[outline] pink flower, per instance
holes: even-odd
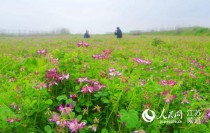
[[[102,59],[102,55],[98,54],[95,54],[91,56],[95,59]]]
[[[60,80],[69,79],[69,74],[65,75],[66,74],[62,73],[62,77],[59,77]]]
[[[79,78],[76,80],[78,84],[85,82],[88,82],[89,81],[87,77],[83,77],[85,78]]]
[[[210,118],[210,109],[207,110],[205,115],[206,115],[209,120]]]
[[[40,55],[41,54],[41,50],[37,50],[37,54]]]
[[[94,89],[94,87],[92,86],[87,86],[89,85],[82,87],[81,93],[82,92],[84,94],[89,93],[87,92],[92,93],[93,93]]]
[[[121,116],[119,112],[117,115],[117,118],[120,118]]]
[[[136,63],[140,64],[144,64],[151,65],[152,62],[148,60],[144,60],[140,58],[135,58],[134,61],[135,59]]]
[[[50,57],[50,63],[55,64],[57,65],[55,66],[59,66],[59,59],[58,58],[54,59],[53,57]]]
[[[96,124],[93,124],[87,128],[92,128],[90,129],[94,132],[98,131],[97,130],[98,125]]]
[[[48,82],[49,86],[51,86],[55,84],[57,85],[60,80],[60,78],[59,73],[58,73],[56,68],[54,68],[50,70],[47,70],[46,75],[46,79]]]
[[[185,96],[187,96],[187,91],[184,91],[183,94]]]
[[[61,116],[59,114],[55,114],[52,116],[53,117],[48,120],[51,122],[55,122],[58,126],[60,124]]]
[[[100,81],[94,80],[89,80],[89,85],[93,86],[95,92],[96,91],[97,91],[101,89],[101,88],[105,88],[107,87],[99,82]]]
[[[101,84],[97,81],[93,83],[94,90],[100,90],[102,88],[106,88],[106,86]]]
[[[83,46],[88,47],[89,45],[90,44],[83,41],[79,42],[77,45],[78,47],[82,47],[80,46],[84,47]]]
[[[109,71],[109,75],[112,76],[121,76],[122,74],[122,73],[118,71],[117,72],[115,68],[110,68]]]
[[[95,59],[105,59],[109,58],[109,55],[113,52],[109,49],[105,49],[105,51],[104,49],[102,54],[94,54],[92,57]]]
[[[166,104],[168,104],[177,97],[175,96],[177,95],[171,95],[170,93],[170,89],[167,91],[164,90],[162,94],[164,96],[163,100],[164,100]]]
[[[73,104],[71,104],[68,106],[64,105],[66,106],[64,106],[61,104],[58,109],[58,111],[62,112],[60,113],[70,114],[70,111],[71,113],[74,107]]]
[[[209,119],[210,121],[210,109],[208,109],[205,111],[205,115],[202,117],[201,122],[202,123],[207,123],[208,121]]]
[[[117,70],[114,68],[110,68],[109,71],[109,73],[115,72]]]
[[[47,50],[43,49],[44,50],[37,50],[37,54],[40,55],[41,55],[41,54],[45,56],[47,54]]]
[[[70,94],[70,98],[75,99],[77,99],[78,95],[77,97],[77,94]]]
[[[14,119],[12,118],[7,118],[7,122],[9,123],[13,123],[14,121]]]
[[[72,133],[74,132],[77,133],[79,129],[83,129],[85,127],[86,123],[84,122],[78,123],[78,121],[76,118],[74,119],[70,122],[68,120],[67,125],[69,129]]]
[[[197,60],[195,59],[196,60],[192,60],[191,64],[195,66],[199,65],[198,64]]]
[[[42,51],[41,49],[41,53],[44,55],[46,55],[47,51],[48,50],[43,49]]]
[[[99,82],[100,81],[94,80],[88,80],[87,78],[83,79],[85,78],[82,79],[80,78],[76,80],[78,81],[76,82],[80,82],[78,83],[83,82],[84,82],[84,81],[88,83],[87,85],[82,87],[81,91],[83,94],[92,93],[95,91],[98,91],[103,88],[105,88],[107,87]]]
[[[189,73],[192,78],[196,79],[196,75],[191,72]]]
[[[163,80],[159,82],[160,85],[167,86],[173,86],[177,84],[178,83],[173,80]]]
[[[39,84],[35,86],[35,88],[40,90],[44,88],[47,88],[47,84],[43,82],[39,83]]]
[[[110,49],[107,49],[103,50],[103,53],[106,55],[110,55],[112,52],[112,50]]]
[[[203,70],[204,66],[203,65],[199,65],[199,69],[202,70]]]

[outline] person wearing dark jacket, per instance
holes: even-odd
[[[87,29],[84,35],[84,38],[90,38],[90,35],[88,30]]]
[[[118,26],[115,32],[115,36],[116,34],[117,38],[122,38],[122,32],[120,28]]]

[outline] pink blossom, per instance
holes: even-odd
[[[69,79],[69,74],[66,74],[66,75],[63,73],[62,72],[62,77],[59,77],[60,80]]]
[[[122,74],[122,73],[118,71],[117,72],[115,68],[110,68],[109,71],[109,75],[112,76],[121,76]]]
[[[203,70],[204,66],[203,65],[199,65],[199,69],[202,70]]]
[[[57,66],[59,66],[59,59],[58,58],[54,59],[53,57],[50,57],[50,63],[55,64]]]
[[[95,132],[97,131],[97,126],[98,128],[97,124],[94,124],[90,126],[87,128],[91,128],[92,131]]]
[[[106,86],[101,84],[97,81],[96,80],[93,84],[94,90],[97,91],[95,90],[100,90],[102,88],[106,88]]]
[[[82,87],[81,93],[82,92],[84,94],[89,93],[87,92],[92,93],[93,93],[94,89],[94,87],[92,86],[86,86]]]
[[[48,120],[52,122],[57,122],[58,124],[58,120],[59,122],[61,118],[59,114],[55,114],[52,116],[53,117]]]
[[[37,50],[37,54],[40,55],[41,54],[41,50]]]
[[[110,68],[109,71],[109,73],[115,72],[117,70],[114,68]]]
[[[37,50],[37,54],[40,55],[41,55],[41,54],[45,56],[47,54],[47,50],[45,49],[41,50]]]
[[[76,44],[78,45],[76,46],[81,47],[81,46],[84,47],[82,46],[88,47],[89,45],[90,44],[83,41],[80,42]]]
[[[41,52],[44,56],[47,52],[47,50],[43,49],[42,51],[41,49]]]
[[[72,133],[74,132],[77,133],[79,129],[83,129],[85,127],[86,123],[84,122],[78,123],[78,121],[76,118],[74,119],[70,122],[68,120],[67,125],[69,129]]]
[[[95,54],[91,56],[95,59],[103,59],[104,58],[103,55],[99,54]]]
[[[183,93],[184,96],[187,96],[187,93],[189,92],[185,91]]]
[[[70,94],[70,96],[69,97],[73,99],[77,99],[78,95],[77,97],[77,94]]]
[[[144,64],[151,65],[152,62],[148,60],[144,60],[140,58],[135,58],[134,61],[135,59],[136,63],[140,64]]]
[[[170,92],[170,88],[168,91],[164,90],[162,94],[164,96],[163,100],[164,100],[166,104],[169,104],[172,100],[176,98],[176,95],[171,95]]]
[[[109,58],[109,55],[113,52],[109,49],[105,49],[105,51],[104,49],[102,54],[95,54],[91,56],[95,59],[105,59]]]
[[[64,106],[61,104],[58,109],[58,111],[62,112],[60,113],[70,114],[70,111],[71,113],[74,107],[73,104],[71,104],[68,106],[66,105]]]
[[[173,86],[177,84],[178,83],[173,80],[163,80],[159,82],[160,85],[167,86]]]
[[[112,50],[110,49],[107,49],[103,50],[103,53],[106,55],[110,55],[112,52]]]
[[[117,118],[120,118],[121,116],[119,112],[117,115]]]
[[[210,121],[210,109],[207,109],[205,112],[205,113],[201,120],[201,123],[207,123],[208,121],[209,119]]]
[[[210,118],[210,109],[207,110],[205,115],[206,115],[209,120]]]
[[[7,122],[9,123],[13,123],[14,121],[14,119],[12,118],[7,118]]]
[[[47,83],[48,81],[49,86],[51,86],[55,84],[57,85],[60,80],[60,78],[59,73],[58,73],[56,68],[52,68],[54,69],[47,70],[46,77]]]
[[[196,60],[192,60],[191,64],[195,66],[199,65],[198,64],[197,60],[195,59]]]
[[[196,75],[191,72],[189,73],[192,78],[196,79]]]
[[[85,82],[88,82],[89,81],[87,77],[83,77],[85,78],[79,78],[76,80],[78,84]]]
[[[92,93],[95,91],[98,91],[102,88],[106,88],[106,86],[100,83],[98,82],[100,81],[94,80],[88,80],[88,78],[86,77],[84,78],[79,78],[77,79],[77,83],[81,83],[84,82],[89,83],[85,85],[87,86],[83,86],[81,90],[81,91],[83,94]]]

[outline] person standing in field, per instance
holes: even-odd
[[[120,28],[118,26],[117,29],[116,29],[114,34],[118,37],[116,38],[122,38],[122,32]]]
[[[84,35],[84,38],[90,38],[90,35],[88,30],[87,29]]]

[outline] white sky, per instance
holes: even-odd
[[[165,28],[173,28],[179,26],[201,26],[210,27],[210,0],[0,0],[0,29],[3,29],[13,31],[23,30],[30,31],[43,31],[56,29],[61,28],[65,28],[69,29],[71,33],[84,33],[87,28],[91,33],[100,33],[113,32],[118,25],[122,30],[124,32],[128,32],[132,30],[145,30]]]

